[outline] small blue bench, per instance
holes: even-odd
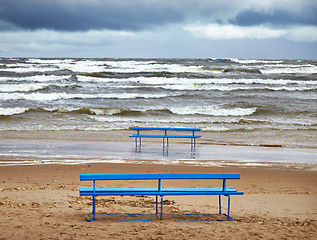
[[[196,145],[196,139],[201,137],[201,135],[195,135],[196,130],[197,131],[201,131],[201,129],[197,128],[173,128],[153,127],[131,127],[131,130],[135,130],[138,132],[135,134],[129,136],[135,138],[136,146],[137,148],[137,140],[139,137],[139,144],[141,147],[141,138],[163,138],[163,148],[165,145],[165,138],[167,141],[167,145],[169,144],[168,139],[171,138],[190,138],[191,140],[191,145],[192,147]],[[170,134],[170,132],[168,131],[177,132],[183,131],[190,132],[192,133],[189,135],[180,135]],[[140,131],[160,131],[164,133],[162,134],[141,134]]]
[[[213,219],[197,219],[200,220],[233,220],[235,219],[230,217],[230,195],[243,195],[243,192],[239,192],[233,188],[227,188],[227,179],[240,179],[240,173],[162,173],[152,173],[148,174],[80,174],[80,181],[93,181],[93,188],[80,188],[79,192],[81,196],[93,196],[92,211],[93,219],[86,218],[89,221],[96,221],[96,196],[156,196],[156,214],[158,214],[158,197],[161,197],[161,203],[159,216],[162,221],[163,218],[163,196],[175,196],[198,195],[219,195],[219,214],[225,215],[227,218]],[[162,188],[162,180],[172,180],[172,179],[176,180],[185,179],[222,179],[222,186],[217,188]],[[96,188],[96,181],[102,181],[104,180],[158,180],[158,185],[154,188]],[[228,203],[227,214],[222,214],[221,200],[221,196],[228,196]],[[184,220],[198,220],[196,219],[181,219]]]

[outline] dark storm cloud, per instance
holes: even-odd
[[[266,1],[263,7],[258,1],[246,0],[236,1],[224,0],[220,1],[206,0],[0,0],[0,30],[8,30],[27,29],[32,30],[43,29],[47,29],[67,31],[81,31],[106,29],[117,30],[128,30],[133,31],[153,28],[167,24],[195,22],[208,23],[224,23],[228,22],[237,25],[253,25],[265,23],[276,24],[294,24],[298,25],[305,24],[311,24],[316,25],[317,7],[312,3],[304,1],[305,4],[301,5],[301,1],[293,0],[288,1],[289,4],[275,6],[277,2],[271,1]],[[293,4],[295,6],[299,4],[301,8],[297,11],[293,11],[288,6]],[[266,5],[270,5],[268,10]]]
[[[0,0],[0,21],[21,28],[33,30],[38,29],[48,29],[72,31],[96,29],[131,30],[136,30],[145,29],[152,26],[159,25],[171,22],[177,22],[183,20],[183,14],[168,5],[162,4],[158,2],[150,4],[152,1],[93,1],[80,1],[67,0],[63,1],[51,0]]]
[[[305,13],[301,12],[298,13],[294,12],[290,12],[283,10],[277,10],[271,13],[261,12],[257,12],[250,10],[245,11],[241,12],[237,15],[235,19],[231,20],[230,23],[237,25],[244,26],[248,26],[266,24],[287,26],[288,25],[317,25],[317,5],[311,8],[307,9]]]

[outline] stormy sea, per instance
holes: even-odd
[[[17,134],[21,131],[44,131],[48,132],[87,131],[106,133],[113,131],[127,131],[132,126],[175,127],[192,127],[201,128],[204,142],[214,144],[240,144],[245,145],[317,148],[317,60],[290,60],[232,59],[169,59],[61,58],[0,58],[0,132],[9,132]]]

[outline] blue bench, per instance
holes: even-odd
[[[168,141],[169,138],[190,138],[191,140],[191,146],[195,146],[196,144],[196,139],[201,137],[201,135],[195,135],[196,130],[197,131],[201,131],[201,129],[197,128],[172,128],[152,127],[131,127],[131,130],[135,130],[138,132],[135,134],[129,136],[135,138],[136,146],[137,148],[137,140],[139,137],[139,144],[141,147],[141,138],[163,138],[163,148],[165,145],[165,138],[167,141],[167,145],[169,144]],[[182,131],[191,132],[191,134],[189,135],[178,135],[170,134],[169,131],[176,132]],[[141,134],[140,131],[160,131],[164,133],[162,134]]]
[[[214,219],[199,219],[202,220],[234,220],[234,218],[230,218],[230,195],[243,195],[243,192],[239,192],[233,188],[227,188],[226,179],[240,179],[240,173],[164,173],[166,174],[158,173],[153,173],[149,174],[80,174],[80,181],[93,181],[93,188],[79,188],[80,196],[93,196],[92,211],[93,219],[86,218],[89,221],[96,221],[96,196],[156,196],[156,214],[158,214],[158,197],[161,197],[161,203],[159,216],[162,221],[163,217],[163,196],[175,196],[198,195],[219,195],[219,214],[227,216],[226,218]],[[171,180],[173,179],[177,180],[184,179],[222,179],[222,186],[217,188],[162,188],[162,180]],[[158,180],[158,185],[154,188],[96,188],[96,181],[102,181],[104,180]],[[222,214],[221,200],[221,196],[228,196],[228,203],[227,214]],[[185,220],[198,220],[196,219],[182,219]]]

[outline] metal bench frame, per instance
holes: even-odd
[[[197,128],[171,128],[151,127],[131,127],[131,130],[135,130],[138,132],[135,134],[129,136],[135,138],[136,148],[138,145],[138,140],[137,140],[139,137],[139,146],[141,146],[141,139],[144,138],[163,138],[163,149],[165,146],[165,138],[167,147],[169,144],[169,138],[190,138],[191,140],[191,147],[196,146],[196,139],[201,137],[201,135],[195,135],[196,130],[197,131],[201,131],[201,129]],[[168,131],[183,131],[192,132],[192,134],[190,135],[170,135],[169,136]],[[164,134],[140,134],[140,131],[164,131]]]
[[[80,188],[80,196],[92,196],[93,198],[92,211],[93,219],[86,218],[89,221],[96,221],[96,196],[156,196],[156,215],[159,211],[158,206],[158,197],[161,197],[160,212],[159,216],[162,221],[163,217],[163,196],[177,196],[200,195],[219,195],[219,213],[228,217],[224,219],[181,219],[184,220],[216,220],[220,221],[225,220],[233,220],[235,219],[230,217],[230,195],[243,195],[243,192],[239,192],[233,188],[226,188],[226,179],[240,179],[240,173],[169,173],[165,174],[159,173],[153,174],[80,174],[80,181],[93,181],[93,188]],[[219,179],[223,180],[222,188],[162,188],[162,180],[169,180],[172,179]],[[96,182],[101,180],[158,180],[158,188],[96,188]],[[222,195],[228,197],[228,205],[227,214],[222,214],[221,197]]]

